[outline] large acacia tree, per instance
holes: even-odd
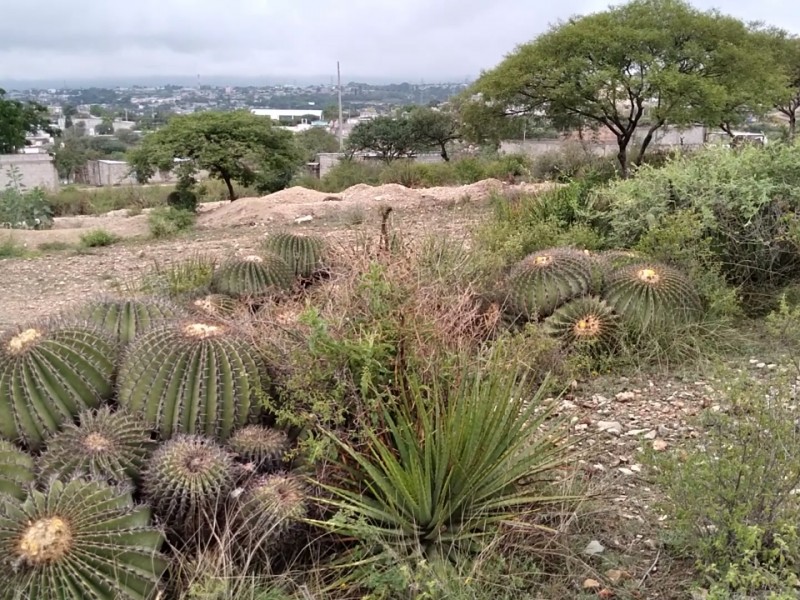
[[[184,159],[190,172],[207,169],[210,177],[222,180],[226,185],[231,200],[236,200],[234,181],[246,186],[255,186],[260,192],[274,192],[288,185],[303,157],[295,144],[292,133],[272,126],[270,119],[255,115],[245,110],[229,112],[210,111],[172,117],[164,127],[144,137],[140,146],[130,151],[128,158],[138,182],[146,183],[157,171],[169,171],[174,167],[175,159]]]
[[[666,124],[683,125],[698,122],[720,125],[747,111],[751,93],[735,99],[730,94],[746,83],[748,91],[758,88],[758,79],[768,75],[770,60],[761,60],[748,51],[750,31],[744,23],[716,12],[700,12],[681,0],[634,0],[627,4],[556,24],[531,42],[521,45],[493,70],[482,74],[471,92],[480,94],[486,103],[502,107],[506,115],[543,114],[556,128],[564,130],[582,127],[605,127],[614,134],[618,147],[618,158],[623,177],[629,172],[628,150],[638,127],[646,127],[636,162],[640,163],[656,132]]]

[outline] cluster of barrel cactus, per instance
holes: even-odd
[[[550,248],[531,254],[512,267],[505,281],[505,292],[508,310],[514,317],[529,321],[542,321],[546,331],[572,345],[582,345],[605,351],[613,351],[626,331],[641,335],[698,319],[702,314],[702,301],[688,277],[671,266],[652,261],[634,252],[615,250],[595,254],[570,248]]]
[[[266,558],[305,516],[309,502],[306,487],[283,458],[291,444],[285,432],[264,425],[271,386],[265,359],[233,322],[223,322],[172,301],[153,298],[100,298],[57,317],[14,328],[0,338],[0,550],[0,571],[7,585],[0,598],[151,600],[163,593],[171,550],[217,539],[220,530],[237,536],[236,551]]]

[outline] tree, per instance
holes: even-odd
[[[323,128],[315,127],[295,134],[295,139],[299,148],[302,151],[305,162],[309,162],[313,161],[318,153],[334,153],[339,151],[339,143],[337,137]]]
[[[415,136],[409,120],[405,118],[396,119],[386,116],[381,116],[370,120],[359,122],[350,133],[347,140],[347,146],[350,154],[361,151],[368,151],[377,153],[383,161],[388,163],[395,159],[402,157],[411,157],[418,151],[420,144]]]
[[[51,126],[47,109],[43,106],[33,102],[23,102],[4,98],[7,92],[0,87],[0,154],[12,154],[30,143],[26,139],[27,134],[34,134],[41,130],[51,134],[55,134],[55,129]]]
[[[322,110],[322,118],[327,121],[338,121],[338,105],[327,105]]]
[[[771,28],[764,33],[765,37],[771,48],[770,57],[779,67],[781,78],[781,87],[774,102],[774,107],[788,119],[789,139],[794,140],[796,136],[797,122],[797,114],[800,110],[800,38],[790,35],[781,29]]]
[[[164,127],[144,137],[139,147],[129,151],[129,161],[137,180],[144,183],[158,171],[171,171],[177,159],[190,161],[192,171],[207,170],[210,177],[220,179],[226,184],[230,199],[235,201],[234,180],[245,186],[254,185],[260,192],[274,192],[288,185],[302,159],[301,154],[294,142],[292,133],[272,126],[270,119],[254,115],[245,109],[231,112],[210,111],[172,117]]]
[[[113,120],[109,117],[104,117],[101,123],[95,127],[95,131],[97,135],[110,135],[114,133]]]
[[[481,93],[485,101],[504,108],[505,114],[536,114],[544,116],[559,130],[606,127],[615,136],[618,148],[617,156],[623,177],[629,173],[628,148],[645,115],[648,123],[635,163],[640,164],[657,130],[668,124],[685,125],[697,122],[719,124],[733,113],[728,93],[753,75],[746,70],[753,63],[742,60],[746,53],[739,49],[751,33],[742,22],[714,11],[700,12],[682,0],[634,0],[627,4],[557,24],[531,42],[520,46],[492,71],[482,74],[471,91]]]
[[[461,137],[456,119],[451,113],[435,110],[429,107],[418,107],[411,110],[407,116],[413,134],[420,145],[438,148],[444,161],[449,161],[447,150],[447,144]]]

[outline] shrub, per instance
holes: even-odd
[[[531,174],[534,178],[568,182],[579,180],[588,180],[594,183],[599,183],[611,180],[616,176],[616,160],[614,156],[609,157],[597,155],[588,150],[579,142],[566,142],[561,145],[559,149],[550,151],[534,158],[530,168]]]
[[[28,190],[12,176],[12,179],[4,191],[0,191],[0,228],[29,229],[34,229],[38,230],[51,228],[53,223],[53,214],[44,192],[40,187]]]
[[[25,247],[17,242],[10,234],[0,242],[0,258],[18,258],[26,255],[27,251]]]
[[[388,544],[410,553],[415,547],[434,553],[453,547],[467,547],[493,534],[500,522],[514,520],[516,508],[543,506],[558,499],[542,482],[569,459],[569,448],[559,421],[550,419],[554,403],[545,400],[541,389],[532,397],[523,392],[521,380],[488,362],[482,370],[463,362],[454,381],[451,376],[432,377],[430,385],[424,385],[418,376],[410,372],[397,409],[380,411],[381,423],[366,432],[367,444],[358,448],[330,434],[340,453],[336,463],[341,469],[336,485],[319,484],[329,495],[318,500],[338,510],[337,515],[318,525],[369,544]]]
[[[170,190],[168,186],[148,186],[128,185],[116,187],[84,188],[71,185],[62,187],[56,192],[48,192],[46,198],[55,216],[92,215],[101,214],[116,210],[126,209],[133,213],[140,213],[143,209],[164,206]]]
[[[108,246],[117,243],[120,239],[120,237],[104,229],[98,228],[80,235],[80,242],[82,246],[87,248]]]
[[[701,416],[706,435],[685,442],[673,451],[662,454],[648,453],[648,459],[665,494],[660,507],[671,518],[669,534],[672,549],[695,558],[698,569],[711,585],[710,598],[728,598],[735,594],[754,594],[765,591],[790,592],[787,597],[794,597],[800,574],[800,533],[797,526],[800,510],[795,494],[800,482],[800,435],[794,403],[793,382],[782,375],[771,381],[761,382],[746,375],[723,371],[719,380],[726,382],[721,410],[708,410]]]
[[[169,206],[154,209],[148,216],[148,222],[150,233],[153,238],[164,238],[191,229],[194,225],[196,217],[194,213],[190,211]]]
[[[176,189],[167,195],[167,205],[173,208],[194,213],[197,209],[198,199],[197,195],[192,189]]]
[[[659,258],[683,267],[689,272],[699,268],[720,273],[730,285],[741,289],[744,307],[751,315],[764,312],[776,290],[800,276],[800,154],[794,146],[776,144],[765,148],[749,147],[734,151],[724,147],[711,147],[690,155],[673,156],[662,168],[643,166],[632,179],[615,182],[595,192],[592,205],[613,246],[627,248],[638,247],[662,229],[675,226],[676,215],[682,215],[694,223],[694,230],[674,256]]]

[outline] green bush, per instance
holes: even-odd
[[[80,235],[80,242],[83,247],[91,248],[92,247],[102,247],[112,245],[120,241],[120,237],[104,229],[98,228]]]
[[[800,508],[795,495],[800,483],[800,432],[793,393],[793,378],[782,374],[771,381],[759,381],[745,374],[724,371],[718,379],[728,382],[720,408],[706,411],[701,420],[706,435],[684,441],[680,447],[663,454],[648,452],[648,461],[655,468],[657,482],[665,493],[660,507],[669,517],[668,541],[675,552],[692,557],[711,588],[710,598],[731,598],[731,594],[788,593],[777,597],[794,598],[800,579]]]
[[[531,166],[531,174],[534,178],[566,182],[577,180],[590,180],[596,182],[608,181],[616,176],[616,158],[612,156],[601,156],[593,153],[584,148],[580,142],[568,142],[561,145],[559,149],[550,151],[540,155],[533,159]]]
[[[205,291],[209,289],[217,263],[215,257],[199,254],[186,259],[166,264],[155,262],[152,269],[139,280],[130,285],[132,291],[165,296],[172,298],[179,298],[189,294]]]
[[[157,239],[171,236],[186,230],[191,229],[194,225],[196,217],[194,213],[190,211],[169,206],[156,208],[148,215],[148,224],[151,236]]]
[[[7,235],[4,239],[0,240],[0,258],[16,258],[25,256],[26,250],[24,246],[15,241],[15,240],[11,235]]]
[[[595,192],[592,199],[592,209],[613,246],[628,248],[648,246],[655,251],[666,237],[676,254],[670,257],[662,248],[660,259],[677,264],[690,272],[700,270],[719,273],[727,283],[741,291],[743,306],[748,313],[757,314],[774,305],[774,291],[800,277],[800,150],[795,146],[776,144],[763,148],[751,146],[734,151],[725,147],[711,147],[690,155],[678,155],[670,158],[662,168],[643,166],[632,179],[615,182]],[[674,243],[663,229],[677,228],[683,239]],[[653,236],[661,238],[658,244],[653,242]]]
[[[23,186],[15,184],[13,180],[0,194],[0,228],[27,229],[34,229],[38,230],[51,228],[53,223],[53,213],[43,190],[38,187],[27,191]]]
[[[46,197],[49,204],[55,216],[91,215],[102,214],[114,210],[127,209],[137,213],[146,208],[151,208],[165,205],[172,187],[155,185],[149,186],[128,185],[116,187],[107,187],[93,188],[70,185],[62,188],[55,192],[49,192]]]

